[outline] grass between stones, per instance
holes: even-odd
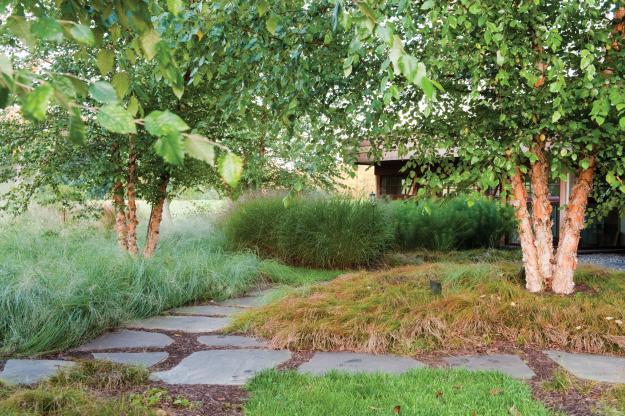
[[[372,272],[357,272],[345,275],[325,285],[314,286],[303,292],[292,294],[278,302],[240,316],[230,328],[269,338],[273,347],[298,349],[343,350],[408,354],[420,351],[451,350],[500,342],[594,353],[608,352],[625,354],[625,274],[582,265],[576,274],[576,282],[583,291],[567,297],[531,294],[524,289],[520,262],[476,263],[428,263]],[[431,279],[442,282],[442,295],[434,295],[429,288]]]
[[[460,370],[419,369],[397,376],[374,374],[352,375],[333,373],[320,377],[302,375],[291,371],[287,372],[268,371],[255,378],[247,387],[250,393],[250,400],[245,406],[245,415],[250,416],[327,416],[391,414],[424,415],[528,415],[537,416],[553,414],[532,398],[531,392],[528,386],[499,373],[471,372]]]

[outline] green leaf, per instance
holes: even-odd
[[[34,21],[31,26],[31,31],[34,35],[40,39],[44,40],[48,40],[58,42],[64,40],[63,30],[61,26],[56,19],[50,17],[44,16]]]
[[[110,132],[122,134],[133,134],[137,133],[134,119],[129,112],[118,104],[106,104],[99,109],[96,119],[101,126]]]
[[[399,61],[400,57],[404,55],[403,43],[399,36],[395,35],[393,38],[393,44],[389,52],[389,58],[393,65],[395,75],[399,75],[401,72],[399,65]]]
[[[156,54],[156,46],[160,41],[160,35],[154,30],[149,30],[144,33],[140,36],[140,40],[141,46],[148,60],[153,59]]]
[[[399,59],[398,64],[401,72],[406,78],[410,83],[415,83],[418,70],[418,65],[419,63],[416,58],[411,55],[407,54],[403,54]]]
[[[114,103],[118,101],[117,94],[113,86],[109,83],[105,81],[98,81],[90,86],[89,91],[90,96],[95,100],[101,103]]]
[[[175,16],[178,16],[184,9],[184,5],[182,0],[167,0],[167,5],[169,12]]]
[[[275,35],[277,27],[279,23],[279,17],[275,14],[273,14],[267,19],[266,24],[266,29],[272,34],[270,35]]]
[[[214,145],[205,137],[200,135],[190,134],[185,136],[184,145],[185,151],[192,157],[199,160],[206,162],[210,165],[214,165],[214,160],[215,154]]]
[[[158,154],[167,162],[171,164],[178,165],[182,163],[184,158],[184,152],[181,135],[177,132],[174,132],[158,139],[154,144],[154,148],[157,154]]]
[[[619,182],[613,172],[609,171],[606,176],[606,181],[611,187],[615,187],[619,186]]]
[[[621,117],[619,121],[619,125],[622,130],[625,130],[625,117]]]
[[[160,137],[188,130],[189,126],[177,115],[167,110],[161,111],[156,110],[152,112],[147,116],[145,117],[144,122],[145,129],[151,134]]]
[[[48,84],[44,84],[35,89],[23,98],[21,108],[24,115],[31,120],[42,121],[44,120],[47,112],[50,100],[54,93],[52,86]]]
[[[420,86],[422,90],[423,90],[426,97],[431,100],[434,98],[435,88],[432,82],[428,78],[424,76],[421,80],[421,84]]]
[[[552,116],[552,122],[556,124],[561,117],[561,113],[559,111],[555,111]]]
[[[129,102],[127,108],[127,110],[133,117],[136,116],[139,110],[140,106],[138,99],[134,96],[134,95],[130,97]]]
[[[70,32],[71,36],[79,43],[89,46],[95,46],[95,38],[91,29],[87,26],[80,24],[75,24],[71,27]]]
[[[588,169],[590,165],[590,161],[589,163],[588,159],[584,159],[580,161],[580,165],[583,170]]]
[[[10,77],[12,77],[14,72],[11,61],[7,56],[1,53],[0,54],[0,73],[4,73]]]
[[[127,72],[117,72],[112,78],[111,83],[115,90],[120,100],[125,96],[128,91],[129,86],[130,82],[129,76]]]
[[[108,49],[103,49],[98,52],[96,57],[96,61],[101,75],[105,75],[109,73],[114,67],[115,55],[113,51]]]
[[[243,170],[243,161],[241,157],[232,153],[227,153],[224,157],[220,158],[218,165],[218,169],[219,173],[226,183],[232,188],[236,187],[241,177]]]
[[[69,124],[69,140],[76,144],[80,144],[84,143],[86,135],[85,125],[81,117],[80,110],[75,106],[70,113]]]
[[[502,54],[500,50],[497,50],[496,57],[496,61],[497,65],[502,66],[505,62],[505,58]]]
[[[269,9],[270,7],[267,1],[263,0],[261,0],[257,5],[257,10],[258,14],[260,17],[264,16]]]
[[[9,99],[9,89],[4,87],[0,87],[0,109],[4,109],[8,105]]]

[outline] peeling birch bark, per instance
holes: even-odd
[[[544,287],[549,288],[552,280],[554,251],[553,244],[552,219],[552,207],[549,197],[549,172],[547,160],[545,156],[542,144],[535,144],[533,151],[539,159],[532,165],[531,172],[532,198],[532,222],[538,259],[538,265]]]
[[[129,138],[128,153],[128,168],[127,191],[127,230],[128,252],[134,255],[138,254],[137,239],[137,229],[138,221],[137,217],[136,196],[135,184],[136,182],[136,153],[134,147],[134,143],[135,138],[132,134]]]
[[[167,195],[167,186],[169,182],[169,175],[167,174],[161,176],[161,180],[158,187],[159,197],[155,204],[152,205],[147,232],[146,243],[143,252],[143,256],[147,258],[151,257],[155,251],[159,240],[160,232],[160,225],[161,225],[164,207]]]

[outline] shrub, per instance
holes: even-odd
[[[367,201],[307,195],[296,199],[286,208],[280,196],[254,197],[237,205],[225,220],[223,228],[228,246],[232,249],[251,249],[264,256],[277,258],[291,264],[327,268],[339,268],[371,265],[380,259],[391,241],[392,229],[385,211]]]
[[[404,249],[423,248],[437,250],[449,250],[496,247],[501,239],[506,233],[511,231],[513,226],[512,213],[510,207],[501,207],[494,201],[484,198],[473,200],[471,206],[467,197],[454,197],[454,198],[434,200],[430,199],[419,200],[395,201],[389,203],[387,207],[393,218],[397,245]]]

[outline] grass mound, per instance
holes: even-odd
[[[568,297],[531,294],[524,289],[520,263],[502,262],[489,264],[436,263],[401,267],[383,271],[354,273],[343,276],[326,285],[314,286],[302,294],[293,294],[276,303],[239,317],[233,328],[269,338],[273,347],[305,349],[408,353],[483,345],[499,341],[594,353],[603,352],[625,353],[625,274],[586,266],[576,272],[576,282],[584,291]],[[430,280],[442,282],[442,295],[433,294],[430,289]]]
[[[307,196],[297,198],[286,208],[281,196],[253,197],[238,204],[225,219],[223,227],[229,247],[236,250],[243,249],[251,249],[263,256],[276,258],[291,264],[310,267],[327,268],[345,268],[370,265],[380,260],[392,237],[392,228],[383,209],[366,201],[351,200],[337,197]]]
[[[258,376],[247,386],[251,396],[245,407],[245,414],[249,416],[338,416],[349,415],[353,416],[379,414],[384,415],[398,414],[415,415],[528,415],[536,416],[551,415],[541,404],[533,399],[528,386],[498,373],[479,373],[456,370],[417,369],[399,376],[376,374],[349,375],[334,373],[321,377],[306,376],[292,372],[269,371]]]
[[[13,224],[2,224],[3,237],[0,241],[0,354],[37,354],[71,347],[127,320],[154,315],[165,309],[208,298],[221,299],[241,294],[261,278],[259,274],[260,261],[255,255],[225,253],[222,249],[223,242],[203,223],[177,227],[164,233],[160,249],[154,258],[147,260],[133,258],[121,252],[117,247],[114,235],[97,228],[84,226],[66,227],[18,222]]]

